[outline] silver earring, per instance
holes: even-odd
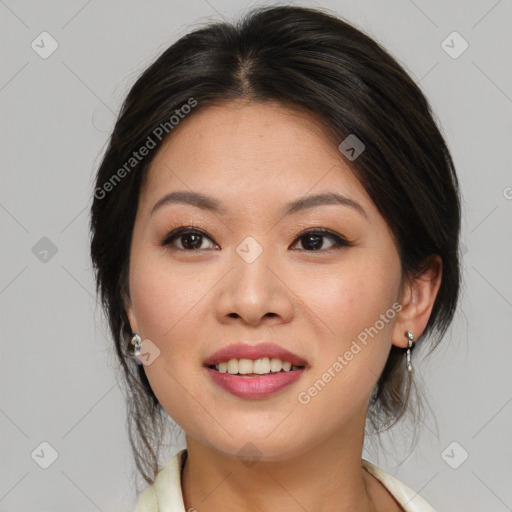
[[[414,336],[411,332],[405,330],[405,335],[408,339],[408,343],[409,345],[406,354],[406,360],[408,373],[407,374],[407,387],[406,396],[399,415],[395,418],[393,422],[384,428],[378,430],[371,434],[377,434],[383,432],[387,430],[397,422],[402,416],[405,411],[408,402],[411,386],[412,379],[414,371],[411,361],[411,352],[415,345]]]
[[[414,335],[410,332],[409,331],[405,331],[405,335],[408,339],[409,346],[407,350],[406,355],[407,369],[409,373],[414,373],[414,369],[411,362],[411,351],[414,347],[415,343],[414,339]]]
[[[142,345],[142,341],[139,335],[135,333],[129,345],[129,352],[130,354],[135,360],[138,364],[142,364],[138,357],[140,354]]]

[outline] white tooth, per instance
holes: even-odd
[[[219,363],[214,367],[221,373],[237,374],[242,374],[242,375],[254,373],[263,375],[264,374],[280,372],[281,370],[288,371],[300,369],[300,367],[293,365],[288,361],[283,361],[278,358],[263,357],[256,360],[246,359],[233,359]]]
[[[241,374],[248,374],[253,373],[253,361],[249,359],[240,359],[238,362],[238,373]]]
[[[270,361],[268,357],[264,357],[266,358],[261,358],[254,361],[253,369],[253,373],[260,374],[264,374],[269,373],[270,369]]]
[[[277,372],[281,371],[282,367],[282,361],[278,358],[272,358],[270,361],[270,370],[273,372]]]
[[[227,373],[231,374],[235,374],[238,373],[238,360],[236,359],[232,359],[228,361],[227,368]]]

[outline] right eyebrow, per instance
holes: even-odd
[[[174,204],[185,204],[212,211],[219,213],[226,213],[226,208],[222,206],[220,202],[215,198],[194,192],[184,191],[176,191],[167,194],[160,199],[153,207],[150,214],[151,216],[157,210],[165,205]]]

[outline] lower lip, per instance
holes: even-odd
[[[272,396],[298,380],[304,372],[304,369],[289,371],[283,371],[255,377],[251,377],[222,373],[207,367],[206,370],[213,380],[218,385],[235,396],[247,399],[263,399]]]

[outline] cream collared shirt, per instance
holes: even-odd
[[[178,452],[168,465],[158,473],[153,485],[147,487],[139,498],[135,512],[194,512],[185,510],[181,487],[181,470],[185,457],[186,448]],[[381,482],[406,512],[436,512],[433,508],[414,491],[392,475],[386,473],[371,463],[363,459],[362,463],[364,468]]]

